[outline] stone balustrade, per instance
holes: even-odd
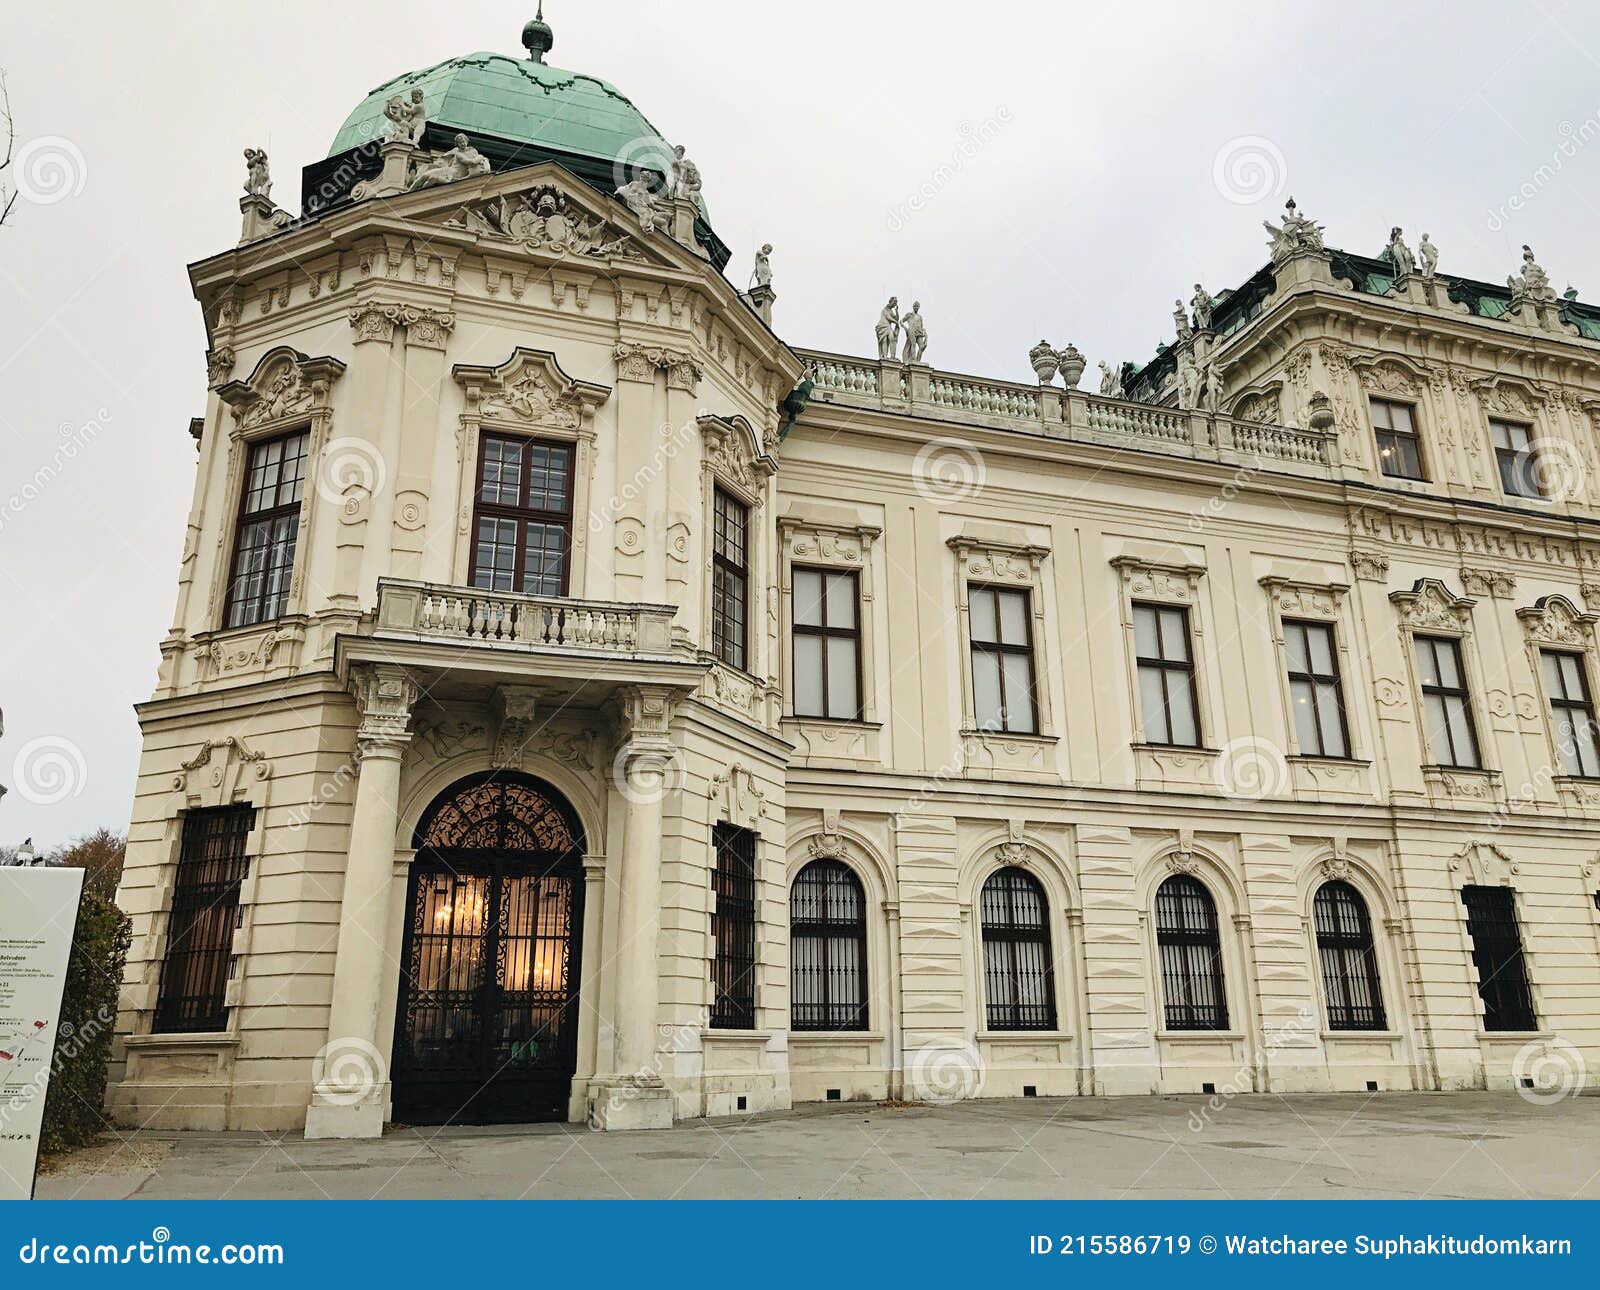
[[[605,602],[493,592],[478,589],[383,578],[378,585],[377,632],[506,648],[548,649],[595,654],[670,654],[673,649],[671,631],[674,607],[664,605]]]
[[[800,349],[812,368],[813,403],[871,408],[994,429],[1015,429],[1062,439],[1154,451],[1295,474],[1331,477],[1339,471],[1334,433],[1242,421],[1220,414],[1139,403],[1051,385],[990,381],[892,361],[880,361]]]

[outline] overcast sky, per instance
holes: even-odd
[[[1027,348],[1042,335],[1099,359],[1144,359],[1170,331],[1173,297],[1239,283],[1266,259],[1261,223],[1292,193],[1337,246],[1376,254],[1392,223],[1433,234],[1445,270],[1501,281],[1529,241],[1556,283],[1600,300],[1600,6],[1589,3],[1320,4],[948,3],[548,0],[554,64],[608,78],[700,165],[716,229],[736,252],[729,274],[743,286],[753,246],[773,241],[778,330],[793,344],[869,354],[875,316],[889,293],[922,300],[936,367],[1028,380]],[[520,55],[520,28],[534,7],[495,0],[257,0],[256,4],[10,2],[0,16],[0,42],[28,189],[0,236],[0,741],[0,842],[56,843],[100,825],[125,828],[139,749],[132,704],[148,697],[171,610],[195,458],[186,423],[204,410],[204,332],[184,267],[236,240],[243,146],[266,146],[284,205],[297,200],[299,167],[322,157],[346,114],[372,87],[401,72],[480,48]]]

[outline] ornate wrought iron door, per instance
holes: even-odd
[[[425,818],[408,891],[409,910],[393,1066],[394,1118],[406,1123],[497,1123],[565,1119],[576,1054],[578,965],[583,889],[575,826],[540,786],[519,779],[483,778],[460,785]]]

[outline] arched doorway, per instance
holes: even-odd
[[[575,1065],[583,890],[584,833],[570,805],[547,784],[523,774],[495,770],[458,781],[432,802],[415,831],[416,856],[410,875],[392,1070],[394,1119],[404,1124],[499,1123],[565,1119]]]

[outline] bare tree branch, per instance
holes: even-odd
[[[4,225],[16,202],[18,194],[14,186],[8,184],[4,174],[12,165],[15,135],[8,90],[4,70],[0,68],[0,146],[3,150],[3,157],[0,161],[0,226]]]

